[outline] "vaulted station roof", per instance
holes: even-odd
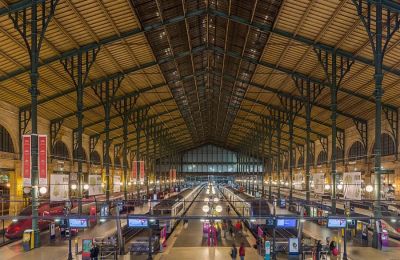
[[[337,126],[341,130],[357,124],[363,124],[374,117],[374,56],[365,26],[357,11],[367,15],[367,2],[347,0],[191,0],[184,1],[168,0],[60,0],[45,35],[40,53],[39,116],[52,120],[64,118],[64,125],[73,129],[77,128],[76,111],[77,98],[74,85],[62,61],[81,51],[87,51],[96,57],[88,75],[84,91],[84,132],[90,135],[104,133],[104,108],[91,85],[103,79],[125,76],[113,100],[118,100],[127,95],[138,95],[136,108],[149,108],[148,116],[156,119],[157,124],[162,125],[178,140],[177,149],[187,149],[203,143],[213,143],[240,150],[254,140],[254,136],[265,131],[260,127],[268,119],[282,122],[282,148],[286,150],[289,138],[286,112],[292,103],[294,114],[294,143],[305,144],[306,128],[306,87],[311,86],[311,140],[330,135],[331,75],[322,64],[331,63],[332,53],[336,53],[338,114]],[[1,1],[0,2],[0,65],[0,99],[26,110],[30,105],[29,56],[22,38],[13,25],[12,10],[31,1]],[[394,33],[387,46],[384,62],[384,110],[396,110],[400,103],[397,94],[400,88],[399,47],[400,35]],[[122,142],[122,121],[116,110],[111,109],[111,138]],[[391,4],[388,16],[391,25],[397,5]],[[136,137],[134,121],[130,126],[132,144]],[[371,27],[376,23],[372,12]]]

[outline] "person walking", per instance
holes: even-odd
[[[232,246],[230,255],[232,259],[232,260],[236,260],[237,256],[237,249],[235,243],[233,243]]]
[[[233,240],[234,237],[234,233],[233,226],[230,222],[229,224],[229,228],[228,226],[230,236]]]
[[[98,260],[99,250],[98,246],[95,244],[93,244],[91,249],[90,252],[90,259],[93,260]]]
[[[316,260],[320,260],[320,256],[322,249],[322,247],[321,240],[318,240],[316,247]]]
[[[245,254],[245,249],[244,244],[242,241],[240,248],[239,247],[239,252],[240,260],[244,260]]]
[[[230,215],[230,208],[229,204],[226,208],[227,214],[228,215]]]

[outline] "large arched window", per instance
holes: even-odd
[[[396,153],[395,148],[395,143],[390,135],[386,133],[382,133],[381,136],[381,155],[384,156],[393,155]],[[375,155],[375,143],[373,147],[374,147],[372,156],[374,157]]]
[[[73,156],[74,161],[78,161],[78,149],[77,147],[74,151]],[[82,147],[82,161],[85,162],[87,161],[87,156],[85,151]]]
[[[14,153],[14,148],[12,139],[9,133],[4,127],[0,125],[0,151],[4,152],[13,153]]]
[[[299,167],[303,168],[304,166],[304,157],[305,156],[301,155],[298,160],[297,165],[297,167]]]
[[[59,140],[54,144],[52,151],[52,158],[54,159],[68,161],[70,160],[69,153],[68,149],[64,142],[63,142]]]
[[[320,151],[320,153],[318,155],[317,160],[317,164],[318,166],[323,164],[326,163],[327,163],[328,156],[326,151]]]
[[[336,147],[336,162],[343,162],[343,151],[340,147]],[[331,155],[331,159],[332,161],[332,157]]]
[[[119,157],[117,156],[115,157],[114,158],[114,167],[117,168],[121,168],[121,161]]]
[[[288,160],[285,160],[284,163],[283,167],[286,171],[288,168]]]
[[[358,160],[362,159],[365,155],[365,150],[364,145],[359,141],[355,141],[351,146],[349,150],[348,157],[349,160]]]
[[[92,151],[90,155],[90,160],[91,164],[97,165],[101,165],[101,161],[99,153],[96,151]]]

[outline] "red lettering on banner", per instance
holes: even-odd
[[[138,173],[137,168],[137,161],[133,161],[132,166],[132,178],[133,180],[137,180]]]
[[[144,181],[145,175],[145,163],[144,161],[140,161],[140,180],[143,181]]]
[[[21,138],[23,138],[23,176],[24,182],[23,180],[24,186],[31,186],[31,140],[31,136],[29,135],[25,135]]]

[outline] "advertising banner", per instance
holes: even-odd
[[[298,255],[299,253],[299,240],[296,236],[295,238],[289,238],[289,255]]]
[[[101,175],[89,175],[88,182],[89,180],[89,196],[94,195],[103,194],[102,189],[101,182],[102,184],[102,179]]]
[[[138,163],[137,161],[133,161],[132,166],[132,171],[131,180],[135,180],[136,181],[138,177],[138,168],[137,163]]]
[[[144,161],[140,161],[140,181],[143,182],[144,182],[145,176],[145,163]]]
[[[113,185],[114,189],[113,187],[114,192],[120,192],[120,187],[121,177],[119,176],[114,176],[113,179]]]
[[[45,135],[39,135],[38,138],[38,165],[39,181],[39,185],[47,185],[47,136]]]
[[[323,194],[324,192],[325,181],[325,177],[324,173],[317,173],[313,175],[314,185],[314,189],[315,193]]]
[[[50,200],[53,201],[63,201],[68,199],[69,195],[69,176],[66,174],[51,174],[50,183]]]
[[[361,200],[361,172],[345,172],[343,175],[343,194],[345,199],[357,200]]]
[[[31,186],[31,165],[32,161],[31,152],[31,136],[29,135],[23,135],[22,138],[22,150],[23,148],[22,154],[23,168],[22,166],[23,174],[23,185],[26,186]]]
[[[173,181],[176,181],[176,169],[173,169],[173,177],[172,175],[173,179],[172,177]]]
[[[301,190],[302,188],[303,175],[300,173],[296,174],[295,175],[294,184],[294,188],[298,190]]]

